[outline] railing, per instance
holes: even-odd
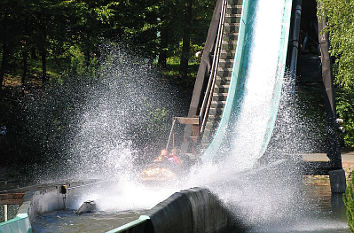
[[[201,120],[200,129],[200,133],[201,135],[204,131],[206,124],[209,111],[212,100],[215,84],[216,80],[216,76],[221,48],[221,46],[223,35],[224,22],[227,2],[228,1],[224,0],[222,4],[221,14],[219,22],[217,37],[215,42],[215,46],[213,60],[207,86],[201,107],[200,109],[199,118]]]

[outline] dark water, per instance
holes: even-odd
[[[34,233],[58,233],[62,232],[73,233],[77,233],[81,232],[90,233],[105,232],[113,229],[123,225],[136,219],[144,212],[142,211],[131,211],[113,212],[109,213],[105,212],[88,213],[77,216],[74,211],[68,210],[66,211],[57,211],[49,213],[44,216],[39,216],[36,220],[32,225]]]

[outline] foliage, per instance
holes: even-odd
[[[75,1],[61,0],[21,0],[17,1],[5,0],[0,2],[0,53],[1,57],[0,72],[0,90],[2,83],[2,78],[7,74],[23,76],[22,82],[29,78],[37,78],[41,75],[44,83],[53,71],[56,78],[62,73],[66,74],[72,72],[79,74],[89,71],[94,74],[97,64],[97,59],[101,56],[99,45],[108,42],[125,42],[131,51],[138,51],[142,55],[152,60],[156,59],[161,64],[165,64],[169,56],[178,56],[178,63],[183,54],[181,50],[181,45],[186,26],[190,28],[188,36],[192,45],[201,46],[205,39],[215,1],[209,0],[189,0],[175,1],[169,0],[147,1],[142,0],[130,1],[126,0],[120,1],[105,0],[101,1],[93,0],[79,0]],[[186,21],[184,13],[188,4],[191,8],[191,17]],[[189,57],[193,59],[193,53],[188,51]],[[27,70],[31,71],[34,67],[36,73],[26,72]],[[48,61],[53,61],[49,65]]]
[[[71,74],[75,76],[78,75],[80,76],[84,74],[85,73],[84,64],[85,60],[84,55],[80,49],[76,46],[70,46],[69,51],[68,51],[70,55],[70,65],[69,74]]]
[[[332,56],[336,57],[336,65],[334,71],[336,75],[336,83],[340,86],[347,89],[354,89],[354,24],[353,26],[354,19],[354,2],[350,0],[344,0],[340,1],[334,0],[320,0],[320,14],[327,16],[328,21],[326,29],[329,33],[331,47],[330,51]]]
[[[166,90],[149,88],[149,91],[158,91],[174,99],[177,94],[187,109],[194,78],[189,78],[196,73],[198,60],[194,57],[194,53],[202,49],[215,3],[215,0],[183,0],[179,1],[167,0],[148,1],[140,0],[124,0],[120,1],[108,0],[1,0],[0,8],[0,100],[4,99],[2,93],[12,97],[0,104],[0,112],[7,112],[1,115],[0,123],[6,123],[9,129],[7,148],[9,157],[21,154],[35,164],[48,155],[68,153],[59,145],[71,142],[73,135],[78,132],[78,116],[86,102],[98,91],[98,83],[106,81],[107,70],[117,67],[111,76],[118,79],[117,74],[130,77],[130,84],[127,80],[114,87],[115,91],[127,92],[126,100],[133,97],[126,87],[132,85],[131,90],[141,93],[148,92],[140,89],[139,85],[148,87],[149,82],[156,82],[175,86]],[[168,133],[172,114],[185,115],[184,108],[173,110],[171,101],[164,97],[164,103],[158,104],[159,100],[147,101],[140,105],[146,108],[143,120],[141,116],[135,115],[136,119],[129,119],[129,137],[142,149],[159,143],[160,138],[164,145],[165,135],[161,132]],[[179,76],[179,68],[182,55],[183,38],[187,32],[190,46],[187,59],[189,63],[187,76],[183,77]],[[130,67],[126,62],[133,56],[150,63],[155,60],[161,69],[163,77],[158,76],[155,67],[143,69],[137,72],[136,65]],[[131,57],[119,51],[113,55],[104,48],[112,45],[123,44]],[[7,104],[11,99],[18,101],[12,111]],[[185,19],[187,10],[191,10],[190,18]],[[109,100],[115,104],[119,103],[113,97]],[[142,77],[135,82],[131,81],[136,76]],[[117,64],[118,57],[123,60],[121,64]],[[149,77],[148,72],[155,73],[154,77]],[[21,162],[26,163],[25,159],[20,159]],[[25,107],[20,103],[26,103]],[[4,144],[0,142],[2,149]],[[189,31],[184,31],[188,27]],[[24,115],[24,119],[19,119]]]
[[[346,189],[344,196],[343,194],[343,198],[346,208],[346,214],[348,222],[349,227],[352,233],[353,231],[354,233],[354,193],[353,189],[354,185],[354,178],[353,180],[354,174],[354,170],[351,174],[352,179],[348,185]]]
[[[335,77],[335,82],[338,86],[337,109],[339,117],[343,118],[345,122],[346,133],[345,133],[344,138],[346,146],[350,147],[354,147],[354,102],[354,23],[354,1],[348,0],[318,0],[319,4],[319,14],[327,17],[327,24],[326,31],[329,32],[330,48],[330,53],[335,59],[335,63],[333,67],[333,73]]]
[[[168,113],[168,109],[167,111],[166,108],[162,107],[164,108],[158,108],[151,112],[150,113],[149,122],[148,127],[150,128],[149,130],[150,132],[154,132],[157,135],[161,135],[166,134],[164,133],[168,131],[168,126],[169,126],[166,121],[166,117]]]
[[[350,148],[354,148],[354,115],[353,117],[354,111],[354,91],[350,89],[342,89],[338,91],[337,92],[337,110],[339,117],[345,120],[343,126],[344,127],[346,131],[344,135],[344,139],[346,146]]]

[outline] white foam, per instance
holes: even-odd
[[[271,117],[272,99],[274,91],[276,79],[278,79],[277,69],[278,55],[280,46],[281,30],[283,7],[283,0],[273,0],[271,4],[265,0],[259,0],[257,6],[254,27],[253,41],[251,53],[249,59],[249,63],[244,91],[244,98],[241,105],[239,117],[235,123],[232,156],[230,160],[226,164],[232,164],[235,168],[244,169],[252,167],[258,159],[262,156],[261,151],[267,129],[267,125]]]

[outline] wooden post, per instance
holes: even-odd
[[[166,148],[164,149],[168,150],[169,145],[171,138],[173,134],[175,124],[176,120],[176,118],[173,118],[172,124],[170,132],[166,146]]]
[[[8,209],[6,203],[4,206],[4,220],[5,222],[8,221]]]
[[[172,148],[175,148],[175,135],[173,131],[172,138]]]
[[[325,16],[318,15],[318,38],[320,47],[321,57],[322,76],[322,80],[324,85],[325,97],[325,104],[327,119],[327,155],[330,160],[331,171],[329,172],[331,188],[332,193],[344,193],[346,188],[346,182],[345,173],[342,167],[342,162],[339,139],[338,136],[339,127],[336,121],[336,109],[335,94],[333,84],[333,78],[331,70],[331,63],[329,51],[329,33],[324,31],[327,23],[327,20]]]
[[[205,87],[206,82],[206,77],[208,77],[210,72],[213,53],[215,43],[218,29],[219,22],[221,14],[222,4],[223,6],[223,0],[217,0],[216,4],[210,24],[207,39],[203,51],[200,65],[198,70],[197,77],[195,82],[191,101],[188,114],[188,117],[193,117],[198,114],[198,110],[201,103],[201,97],[204,95],[203,90]],[[184,138],[186,139],[191,135],[192,131],[192,126],[186,124],[184,132]],[[189,145],[189,141],[185,140],[181,147],[182,152],[187,152]]]
[[[336,169],[342,169],[342,164],[340,146],[338,135],[338,126],[336,122],[336,109],[335,96],[333,84],[333,77],[331,71],[331,64],[329,52],[329,37],[328,32],[324,32],[327,22],[326,18],[323,16],[318,16],[318,36],[321,54],[322,80],[324,85],[325,93],[325,104],[327,119],[327,141],[328,143],[327,154],[330,160],[331,165]]]

